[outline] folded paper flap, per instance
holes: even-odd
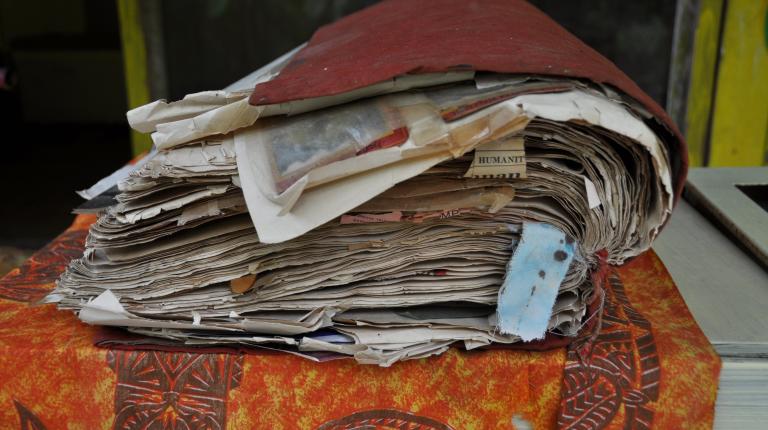
[[[672,149],[676,198],[681,191],[687,168],[687,153],[682,135],[663,109],[610,61],[588,46],[533,6],[522,0],[428,0],[416,2],[408,0],[390,0],[372,6],[319,29],[304,48],[297,53],[275,79],[257,84],[249,100],[252,105],[272,104],[344,93],[411,73],[425,73],[470,70],[504,73],[538,74],[582,78],[614,87],[638,101],[674,135],[677,146]]]

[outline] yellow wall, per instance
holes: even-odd
[[[714,89],[718,55],[718,48],[723,4],[723,0],[701,0],[699,14],[694,38],[693,57],[687,103],[685,131],[689,152],[689,161],[691,166],[701,166],[706,164],[708,156],[709,120],[713,102],[712,93]]]
[[[768,37],[767,33],[768,0],[729,0],[724,23],[712,125],[710,151],[710,166],[752,166],[764,164],[766,149],[766,137],[768,133]]]
[[[132,109],[150,102],[150,94],[147,79],[147,57],[142,26],[140,16],[140,2],[136,0],[117,0],[124,60],[128,108]],[[132,144],[133,154],[137,155],[150,149],[152,144],[150,136],[146,134],[142,134],[132,130]]]
[[[768,0],[701,0],[695,38],[685,126],[691,166],[757,166],[767,162],[768,148]]]

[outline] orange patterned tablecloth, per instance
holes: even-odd
[[[33,305],[47,292],[70,259],[80,255],[91,216],[79,216],[72,227],[0,281],[0,429],[418,429],[490,429],[531,428],[690,429],[712,427],[720,360],[695,322],[659,258],[650,251],[609,274],[600,334],[595,337],[587,333],[570,347],[541,352],[498,350],[466,352],[455,349],[435,358],[398,363],[389,368],[359,365],[348,359],[317,364],[288,354],[198,354],[143,351],[111,351],[93,347],[94,328],[80,323],[72,313],[57,311],[53,305]]]

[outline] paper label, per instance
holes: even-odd
[[[436,218],[445,219],[471,212],[471,209],[453,209],[449,210],[426,212],[419,212],[410,216],[405,220],[416,223],[420,223],[426,220]]]
[[[370,223],[393,222],[399,222],[402,218],[402,212],[398,211],[388,213],[370,214],[361,213],[349,215],[346,214],[341,216],[340,223],[343,224],[355,224]]]
[[[477,178],[526,178],[525,163],[524,142],[522,137],[518,136],[506,136],[496,141],[485,143],[480,145],[475,149],[474,158],[464,177]]]
[[[472,212],[472,209],[450,209],[450,210],[419,212],[414,213],[410,215],[405,215],[400,211],[395,211],[387,213],[368,213],[346,214],[341,217],[340,224],[359,224],[370,223],[393,222],[397,222],[401,221],[405,222],[420,223],[430,219],[445,219]]]

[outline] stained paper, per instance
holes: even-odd
[[[519,336],[525,341],[544,338],[550,316],[559,288],[574,257],[575,242],[560,230],[550,224],[529,222],[523,224],[523,232],[519,243],[507,266],[507,272],[499,294],[497,309],[500,331],[505,334],[514,334]]]

